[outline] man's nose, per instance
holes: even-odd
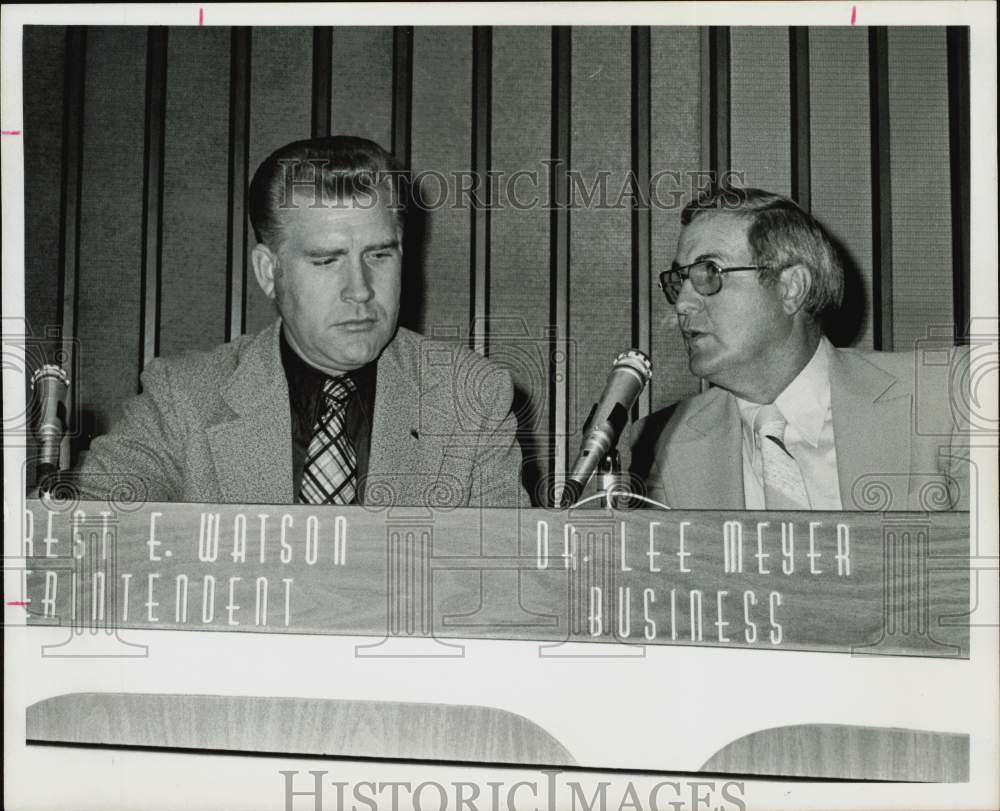
[[[704,298],[696,291],[695,291],[690,279],[685,279],[681,288],[674,306],[676,312],[679,317],[689,315],[699,311],[704,307]]]
[[[369,279],[369,271],[362,256],[350,256],[349,265],[344,287],[342,291],[342,298],[347,301],[366,302],[375,295]]]

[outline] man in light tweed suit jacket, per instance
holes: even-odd
[[[790,199],[752,188],[715,188],[684,208],[676,262],[659,278],[686,344],[691,372],[714,386],[636,423],[632,432],[632,473],[645,483],[646,495],[673,508],[710,509],[877,510],[883,511],[968,509],[969,488],[967,390],[968,352],[953,348],[936,351],[934,364],[917,353],[862,352],[834,347],[821,331],[820,314],[842,302],[843,274],[835,248],[819,223]]]
[[[275,301],[281,318],[262,332],[204,352],[153,361],[142,374],[143,392],[125,405],[123,416],[110,433],[94,440],[77,474],[82,493],[99,499],[124,481],[136,487],[145,500],[280,504],[301,501],[303,477],[330,381],[349,381],[341,420],[356,456],[354,504],[515,506],[527,502],[520,485],[521,454],[516,441],[510,376],[500,366],[459,346],[430,340],[397,326],[400,300],[405,177],[391,155],[365,139],[340,136],[295,142],[277,150],[258,169],[250,187],[250,216],[257,242],[252,254],[255,276],[265,294]]]

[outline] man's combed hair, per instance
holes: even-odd
[[[351,136],[328,136],[293,142],[280,148],[267,157],[254,173],[249,192],[249,214],[256,241],[273,248],[281,241],[282,211],[299,206],[311,207],[342,206],[347,200],[370,206],[388,204],[399,226],[403,227],[409,188],[408,175],[391,153],[370,140]]]
[[[759,276],[762,285],[776,283],[782,270],[799,263],[811,270],[811,286],[804,304],[805,310],[816,317],[825,310],[839,307],[843,298],[844,286],[844,272],[835,246],[821,225],[793,201],[780,195],[754,188],[718,186],[705,193],[686,205],[682,212],[681,223],[686,226],[700,216],[710,213],[735,215],[749,219],[748,238],[754,264],[764,267]]]

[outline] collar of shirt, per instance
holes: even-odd
[[[331,376],[305,362],[289,344],[282,327],[280,338],[281,359],[288,385],[292,414],[299,428],[299,433],[307,437],[311,434],[319,415],[323,385]],[[374,398],[374,387],[376,364],[371,363],[359,369],[345,373],[355,385],[356,393],[351,402],[359,402],[362,406],[364,416],[370,420],[371,408]]]
[[[787,423],[785,444],[789,445],[795,442],[805,442],[814,448],[818,447],[822,430],[830,410],[831,394],[829,376],[831,344],[825,336],[821,336],[819,344],[810,361],[774,401]],[[744,433],[745,447],[754,448],[754,421],[762,405],[737,398]]]

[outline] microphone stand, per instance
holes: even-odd
[[[567,479],[558,508],[564,510],[585,505],[599,499],[601,508],[617,510],[635,508],[647,505],[663,510],[670,510],[671,506],[646,496],[633,492],[630,487],[630,478],[622,472],[620,456],[616,446],[613,446],[602,460],[595,473],[598,485],[596,493],[585,498],[581,498],[584,487],[574,480]]]
[[[622,472],[620,455],[616,447],[612,447],[598,467],[597,473],[598,489],[601,495],[601,506],[610,509],[620,509],[627,506],[633,495],[629,489],[627,477]]]
[[[566,481],[560,502],[560,509],[567,509],[599,499],[602,507],[612,509],[622,509],[628,507],[635,496],[630,489],[628,477],[622,471],[620,455],[616,446],[612,446],[603,458],[594,474],[597,484],[597,493],[581,500],[584,488],[577,481],[570,479]]]
[[[36,474],[35,478],[36,484],[36,497],[43,499],[50,496],[60,482],[60,472],[59,468],[46,464],[38,464],[36,470]]]

